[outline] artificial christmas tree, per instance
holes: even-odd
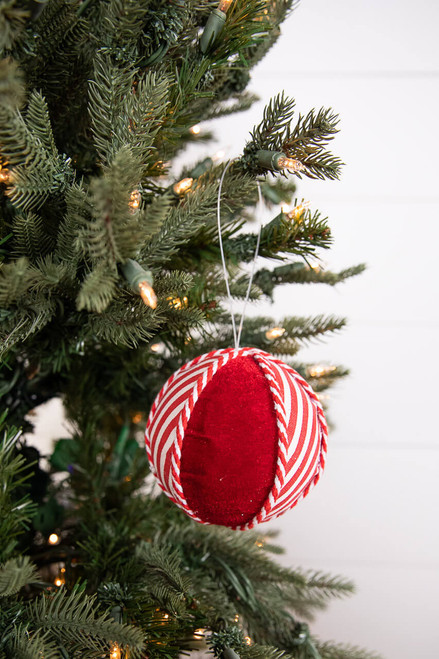
[[[293,0],[222,0],[219,7],[209,0],[50,0],[46,3],[0,0],[0,180],[1,254],[0,283],[1,351],[0,392],[5,410],[0,458],[0,657],[128,657],[171,658],[208,644],[217,657],[365,658],[368,653],[315,640],[304,622],[330,598],[351,592],[353,586],[341,578],[280,568],[268,555],[277,549],[258,531],[239,532],[196,523],[154,490],[142,438],[147,413],[162,386],[182,364],[208,352],[229,348],[237,333],[226,299],[272,297],[275,286],[290,283],[325,283],[333,285],[363,270],[361,265],[336,274],[311,267],[308,260],[332,242],[328,222],[302,202],[289,211],[274,208],[294,198],[296,177],[337,178],[341,162],[326,149],[337,130],[337,117],[328,109],[294,117],[294,102],[281,93],[266,108],[261,123],[254,128],[240,157],[225,166],[209,156],[177,173],[172,160],[194,141],[209,143],[210,134],[200,129],[199,123],[247,109],[256,98],[245,91],[250,71],[279,36],[281,23],[293,7]],[[268,318],[257,317],[240,322],[241,345],[282,357],[319,393],[345,372],[339,368],[309,367],[293,360],[303,341],[343,327],[343,319],[287,317],[279,328]],[[39,404],[60,395],[75,429],[71,438],[60,438],[47,462],[20,438],[18,428],[31,432],[30,412]],[[256,233],[246,230],[258,200],[258,184],[264,201],[275,217]],[[279,267],[256,269],[252,282],[242,265],[253,261],[256,250],[258,256],[285,261]]]

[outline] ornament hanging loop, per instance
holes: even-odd
[[[226,165],[221,176],[219,185],[217,203],[217,220],[219,243],[222,262],[224,279],[229,302],[232,325],[232,330],[235,350],[239,348],[238,339],[236,328],[235,319],[233,311],[233,301],[230,290],[229,281],[229,277],[226,265],[225,256],[222,239],[221,220],[221,194],[223,182],[226,174],[229,168],[235,159],[231,159]]]
[[[261,232],[261,224],[259,221],[259,230],[257,236],[256,246],[252,264],[252,268],[249,280],[243,309],[238,330],[237,331],[235,318],[233,310],[233,301],[230,289],[229,278],[226,263],[224,250],[223,246],[221,224],[221,194],[223,182],[227,171],[236,158],[229,161],[226,165],[221,175],[218,192],[217,205],[217,221],[219,241],[224,277],[230,309],[234,346],[238,351],[242,332],[246,309],[249,299],[254,276],[257,258],[259,251]],[[258,215],[261,215],[263,203],[261,189],[259,181],[257,181],[258,193]]]

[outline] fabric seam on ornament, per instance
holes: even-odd
[[[152,454],[150,434],[150,429],[154,422],[155,413],[162,402],[170,387],[180,375],[190,367],[198,364],[205,359],[209,353],[207,353],[197,357],[193,360],[185,363],[170,376],[159,392],[154,401],[149,414],[145,432],[145,445],[150,466],[151,471],[162,490],[166,493],[168,497],[178,505],[178,503],[167,491],[165,486],[163,485],[155,467]]]
[[[195,520],[207,525],[210,523],[199,519],[190,507],[185,498],[179,475],[180,469],[183,438],[192,412],[201,393],[217,372],[231,360],[239,356],[251,356],[258,350],[254,348],[227,348],[203,355],[182,366],[179,370],[175,372],[174,377],[165,391],[161,391],[152,408],[149,417],[145,435],[147,435],[150,424],[156,411],[169,387],[186,368],[197,364],[208,357],[216,359],[198,376],[191,393],[176,420],[176,438],[172,447],[171,460],[171,474],[170,483],[174,496],[168,494],[169,498],[187,513],[191,515]],[[149,460],[153,463],[149,438],[145,441]],[[160,480],[154,469],[154,474],[160,485]]]
[[[293,507],[308,494],[318,481],[325,466],[325,461],[327,450],[328,429],[321,404],[311,386],[291,367],[266,352],[258,350],[253,356],[267,380],[271,392],[273,396],[274,407],[279,433],[279,440],[278,455],[274,483],[266,500],[262,506],[260,512],[249,522],[236,528],[242,530],[252,529],[257,524],[277,517]],[[283,486],[285,478],[285,469],[281,459],[281,452],[288,450],[288,438],[284,406],[275,378],[270,374],[268,366],[265,361],[265,355],[270,358],[270,361],[280,365],[290,373],[295,380],[303,387],[316,411],[319,428],[320,446],[318,462],[311,478],[304,491],[300,493],[294,501],[277,513],[270,513],[276,503],[276,499]]]

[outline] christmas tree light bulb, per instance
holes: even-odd
[[[167,299],[172,307],[175,309],[180,309],[187,306],[188,302],[188,298],[185,296],[182,298],[169,296]]]
[[[306,210],[308,209],[310,205],[310,201],[302,201],[302,202],[287,213],[286,213],[289,219],[292,220],[297,220],[295,221],[301,220]]]
[[[223,159],[225,155],[225,150],[221,149],[222,150],[217,151],[212,157],[213,162],[217,162],[219,160]]]
[[[227,13],[228,10],[231,4],[232,0],[220,0],[219,4],[218,5],[218,10],[224,12],[222,13]]]
[[[129,205],[131,209],[135,210],[139,208],[141,200],[141,196],[140,191],[136,189],[132,193],[131,192]]]
[[[185,193],[192,187],[193,181],[194,179],[190,177],[187,177],[174,184],[173,189],[174,193],[179,196]]]
[[[322,269],[320,265],[318,264],[311,264],[305,269],[312,270],[317,273],[319,273]]]
[[[54,545],[58,544],[60,542],[60,538],[56,533],[52,533],[51,535],[50,533],[48,540],[49,544]]]
[[[111,649],[110,654],[110,659],[121,659],[121,652],[119,647],[116,643]]]
[[[323,366],[319,365],[317,365],[315,366],[310,368],[309,371],[311,377],[319,377],[323,375],[325,370]]]
[[[54,585],[58,587],[60,587],[65,584],[65,579],[63,575],[60,575],[54,579]]]
[[[278,157],[277,164],[278,168],[285,169],[290,171],[297,172],[304,171],[305,167],[299,160],[291,158],[284,156]]]
[[[305,166],[298,160],[287,156],[281,151],[275,151],[264,149],[260,149],[255,154],[258,163],[261,167],[275,171],[287,170],[295,172],[299,172],[305,170]]]
[[[200,125],[196,124],[189,129],[189,132],[193,135],[197,135],[201,133],[201,129]]]
[[[310,377],[323,377],[337,370],[337,366],[332,366],[317,364],[319,365],[309,366],[308,371]]]
[[[285,328],[277,327],[275,327],[265,332],[265,335],[268,340],[273,340],[282,336],[285,332]]]
[[[157,298],[155,293],[151,285],[146,281],[141,281],[138,285],[139,291],[142,299],[145,304],[154,310],[157,306]]]
[[[194,630],[194,637],[197,639],[202,639],[204,636],[204,632],[205,634],[206,630],[207,629],[201,628]]]
[[[144,303],[151,308],[155,309],[157,305],[157,298],[152,287],[153,278],[151,272],[146,270],[136,261],[132,259],[127,259],[121,268],[124,275],[132,290],[141,296]]]
[[[252,640],[249,636],[245,636],[244,639],[245,643],[250,646],[252,644]]]
[[[9,180],[9,172],[5,167],[0,164],[0,183],[7,183]]]

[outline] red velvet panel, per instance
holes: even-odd
[[[191,415],[184,437],[182,448],[180,479],[186,499],[190,507],[202,520],[215,524],[233,526],[244,524],[251,520],[260,510],[273,485],[278,451],[278,434],[273,403],[268,384],[259,367],[252,357],[239,357],[232,360],[219,370],[202,392]]]

